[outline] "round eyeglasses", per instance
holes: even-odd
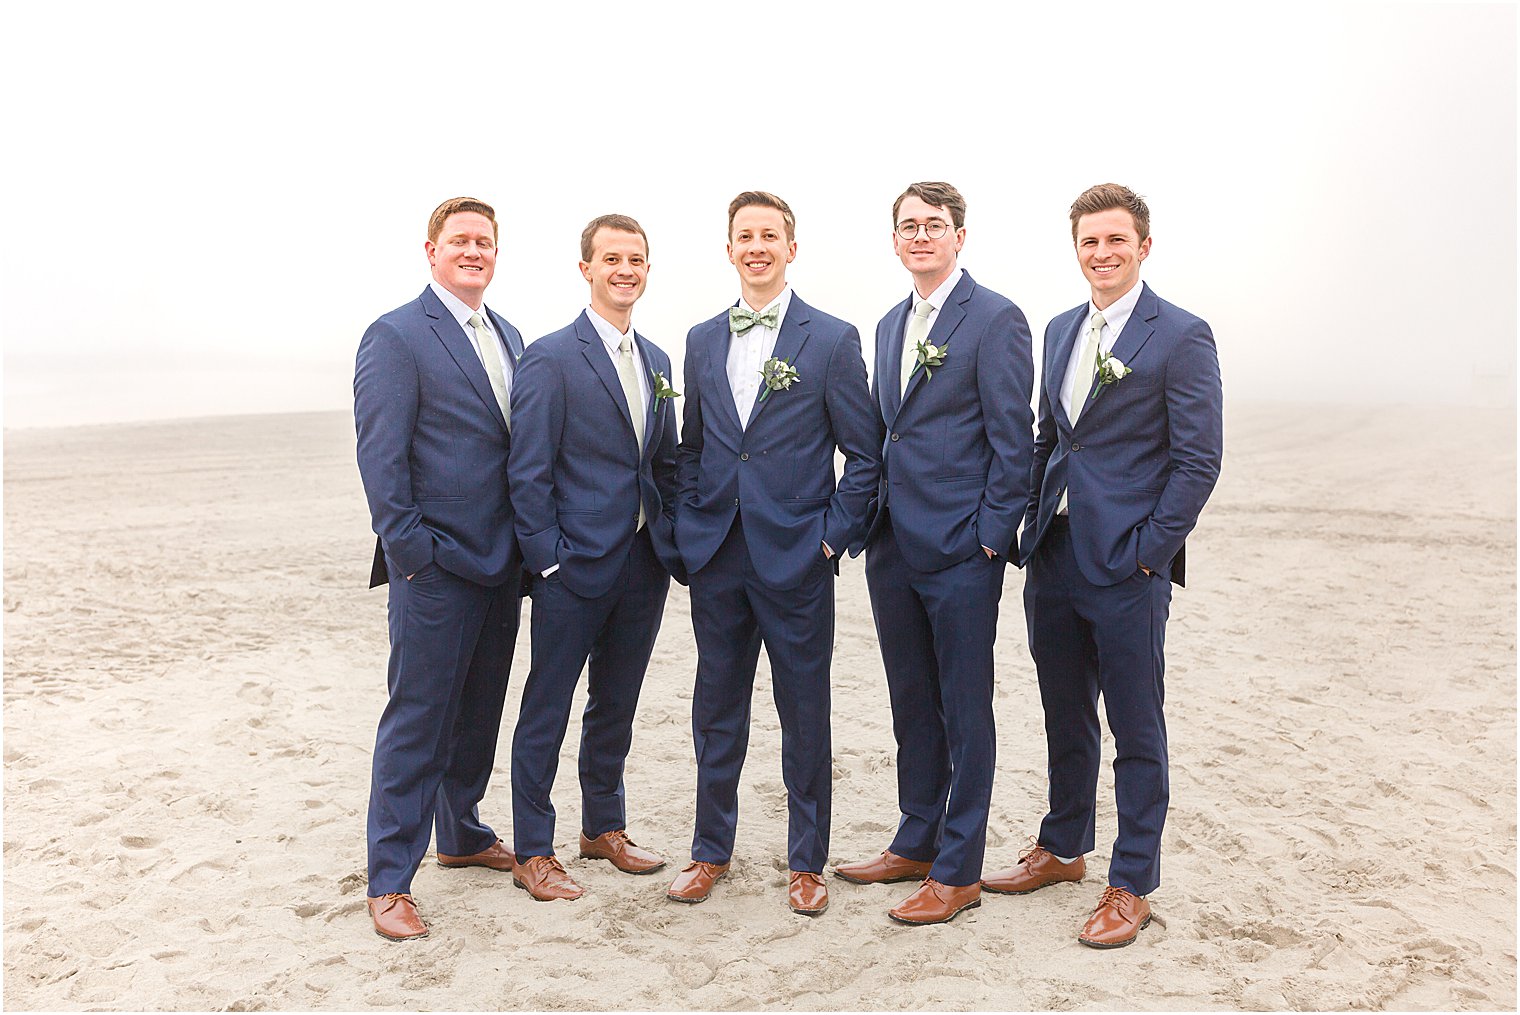
[[[907,221],[898,224],[896,230],[897,235],[905,240],[914,240],[919,234],[920,228],[931,239],[938,239],[944,236],[951,227],[946,223],[938,219],[923,223]]]

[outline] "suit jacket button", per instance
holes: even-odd
[[[741,453],[740,457],[741,461],[748,461],[750,456],[746,453]]]
[[[738,506],[740,503],[740,499],[736,497],[734,501],[735,506]]]
[[[899,439],[899,433],[892,433],[890,437],[890,441],[897,442]]]
[[[1081,450],[1083,446],[1079,443],[1074,442],[1071,446],[1071,451],[1075,452]]]

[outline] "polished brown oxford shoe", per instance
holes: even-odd
[[[516,886],[525,890],[537,901],[565,900],[570,901],[578,899],[584,894],[582,888],[572,880],[556,856],[533,856],[513,868],[513,881]]]
[[[428,927],[419,916],[412,895],[405,893],[392,893],[377,897],[367,897],[367,904],[376,934],[391,940],[398,941],[428,936]]]
[[[674,901],[691,904],[699,903],[705,901],[710,893],[715,882],[728,872],[730,865],[726,863],[721,865],[698,861],[692,861],[674,879],[667,892],[667,897]]]
[[[616,829],[591,839],[582,833],[580,837],[580,856],[584,858],[609,860],[617,870],[630,874],[639,875],[651,873],[667,865],[665,858],[634,843],[623,829]]]
[[[466,856],[447,855],[439,852],[435,855],[438,866],[448,868],[483,867],[504,872],[511,872],[516,864],[516,858],[513,852],[505,847],[499,838],[490,847],[480,852]]]
[[[1094,948],[1107,949],[1128,946],[1151,921],[1151,908],[1147,900],[1117,886],[1109,886],[1104,889],[1097,907],[1087,921],[1078,938],[1079,942]]]
[[[827,889],[820,874],[812,872],[789,871],[788,903],[793,912],[804,915],[815,916],[822,914],[828,907],[828,896]]]
[[[947,923],[963,910],[980,906],[981,886],[979,882],[968,886],[953,886],[945,885],[931,878],[926,878],[917,890],[888,912],[889,917],[901,923],[920,925]]]
[[[932,863],[911,860],[885,850],[878,857],[858,862],[836,865],[834,869],[835,876],[850,882],[860,884],[886,884],[907,881],[919,881],[927,878],[932,867]]]
[[[1001,894],[1026,894],[1056,883],[1081,881],[1085,874],[1085,859],[1079,855],[1070,863],[1063,863],[1047,850],[1036,843],[1029,849],[1020,854],[1014,867],[982,877],[981,884],[985,890]]]

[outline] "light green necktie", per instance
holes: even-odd
[[[1075,383],[1072,388],[1070,419],[1074,426],[1082,412],[1088,396],[1091,392],[1100,343],[1101,331],[1105,323],[1102,313],[1097,311],[1092,317],[1075,369]]]
[[[742,335],[756,325],[774,329],[777,325],[780,315],[780,307],[778,303],[761,312],[755,312],[743,306],[734,306],[729,309],[730,329],[735,335]]]
[[[497,341],[490,331],[486,328],[480,314],[471,314],[468,323],[473,331],[476,346],[485,368],[495,397],[510,431],[510,399],[505,379],[504,368]]]
[[[617,370],[630,414],[641,462],[644,442],[645,422],[642,407],[641,389],[632,352],[632,341],[630,336],[624,335],[621,340],[617,360]],[[641,529],[645,523],[645,512],[641,495],[636,530]]]
[[[1072,387],[1069,417],[1074,427],[1081,414],[1093,383],[1102,328],[1105,322],[1101,311],[1092,316],[1075,368],[1075,381]],[[1061,515],[1068,512],[1068,488],[1062,494],[1057,510]]]
[[[929,317],[935,307],[929,300],[921,300],[916,303],[913,316],[909,320],[905,335],[900,376],[900,395],[904,395],[912,374],[918,363],[918,344],[926,340],[929,332]]]

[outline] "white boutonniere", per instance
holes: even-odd
[[[1109,353],[1100,353],[1096,371],[1095,388],[1091,396],[1094,401],[1098,398],[1106,387],[1119,381],[1132,372],[1121,360]]]
[[[772,391],[789,389],[791,385],[799,380],[799,374],[790,362],[773,356],[762,365],[760,372],[766,388],[760,395],[760,401],[764,401]]]
[[[942,346],[936,346],[921,339],[916,345],[917,363],[924,369],[926,380],[932,379],[932,368],[942,366],[948,353],[948,343]]]
[[[654,371],[652,379],[653,400],[657,409],[660,400],[680,397],[680,392],[674,390],[661,371]]]

